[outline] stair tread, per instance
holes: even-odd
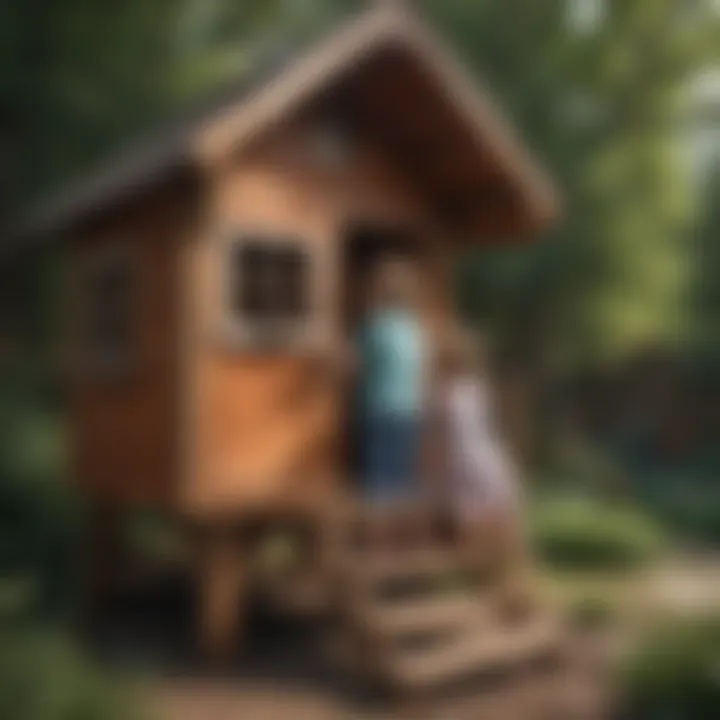
[[[370,611],[366,619],[378,632],[395,635],[401,635],[415,631],[451,629],[469,626],[474,627],[480,625],[483,619],[488,617],[487,605],[478,598],[470,595],[451,596],[424,598],[407,601],[384,604]]]
[[[263,597],[272,605],[280,609],[294,613],[299,612],[315,611],[327,607],[329,595],[324,577],[314,575],[293,576],[267,579],[261,585]]]
[[[493,631],[477,630],[469,632],[459,639],[455,639],[431,650],[400,654],[392,664],[391,673],[396,682],[404,686],[415,687],[441,683],[458,677],[469,672],[482,671],[528,659],[534,654],[551,648],[559,638],[558,625],[542,617],[519,627],[504,627]]]
[[[431,548],[425,549],[399,552],[378,557],[370,557],[358,558],[354,565],[354,569],[366,580],[379,582],[388,579],[420,575],[427,576],[442,574],[461,569],[463,565],[457,553],[448,550]]]

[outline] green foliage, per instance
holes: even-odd
[[[659,557],[665,545],[664,533],[649,517],[632,508],[585,499],[542,500],[535,509],[533,526],[534,540],[541,557],[552,565],[559,567],[583,569],[618,569],[636,567]]]
[[[590,631],[598,629],[603,629],[612,623],[616,616],[617,612],[617,608],[609,598],[596,596],[586,596],[578,599],[574,602],[570,608],[570,615],[573,625],[581,629]]]
[[[62,427],[55,413],[48,409],[44,389],[39,387],[24,373],[12,375],[8,372],[0,389],[0,576],[32,589],[34,602],[46,609],[61,609],[71,600],[75,589],[73,561],[76,555],[74,544],[78,527],[78,510],[64,478],[63,437]]]
[[[720,277],[718,276],[720,264],[720,244],[717,239],[720,235],[720,165],[709,180],[702,208],[698,230],[698,244],[696,249],[697,257],[703,260],[696,270],[694,291],[691,298],[697,325],[697,353],[711,360],[716,368],[720,357]]]
[[[0,628],[0,717],[15,720],[136,720],[141,717],[122,687],[96,668],[65,638],[51,631]]]
[[[629,658],[622,669],[622,682],[630,712],[636,717],[641,717],[645,720],[662,720],[669,718],[680,720],[691,720],[720,717],[720,613],[712,615],[677,619],[663,622],[659,627],[653,629]]]
[[[463,299],[476,315],[490,321],[504,342],[538,358],[546,353],[559,363],[592,363],[621,357],[650,342],[672,341],[682,319],[681,293],[687,282],[687,253],[691,252],[689,186],[680,161],[676,122],[679,92],[713,53],[713,37],[717,38],[717,17],[703,11],[687,12],[678,23],[678,6],[670,0],[629,0],[623,3],[608,3],[601,24],[590,33],[577,33],[569,27],[566,2],[435,2],[423,3],[440,22],[473,68],[485,78],[535,150],[555,174],[566,200],[564,221],[543,245],[474,255],[464,267]]]
[[[595,443],[588,442],[576,434],[560,431],[556,428],[547,453],[546,464],[548,468],[541,480],[541,488],[548,490],[575,493],[581,492],[588,495],[605,499],[616,499],[628,494],[630,482],[624,469],[614,458]]]
[[[677,485],[677,490],[651,502],[652,509],[663,521],[670,528],[679,535],[700,541],[715,544],[720,543],[720,493],[717,488],[694,487],[689,483]]]

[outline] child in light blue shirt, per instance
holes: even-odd
[[[418,465],[422,419],[424,414],[427,343],[420,314],[415,306],[416,290],[415,269],[410,261],[399,257],[388,257],[378,261],[371,280],[368,307],[359,331],[358,350],[360,361],[359,394],[361,417],[361,445],[363,490],[367,499],[374,503],[393,503],[410,497],[417,488]]]

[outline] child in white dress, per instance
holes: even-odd
[[[517,548],[520,522],[518,517],[520,502],[516,471],[496,429],[492,412],[489,386],[482,350],[466,331],[456,328],[447,336],[434,397],[435,426],[438,443],[435,455],[439,480],[437,488],[442,494],[440,501],[450,516],[462,539],[473,552],[497,555],[500,550],[510,551],[510,546]]]

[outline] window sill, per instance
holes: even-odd
[[[273,326],[231,323],[220,329],[219,344],[226,352],[240,354],[263,355],[313,355],[320,348],[327,344],[323,334],[311,323],[280,323]]]

